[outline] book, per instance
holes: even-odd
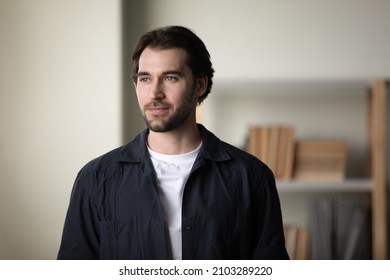
[[[269,129],[269,140],[268,157],[267,164],[272,171],[273,171],[276,177],[277,177],[276,169],[277,165],[278,154],[279,146],[279,134],[280,130],[278,126],[271,126]]]
[[[282,179],[290,179],[292,178],[294,162],[295,146],[295,136],[293,127],[289,126],[282,129],[286,131],[286,143],[282,144],[286,146],[286,149],[284,159],[284,171],[282,175],[281,176]]]
[[[307,203],[307,225],[309,232],[309,247],[310,259],[319,260],[330,260],[335,259],[340,260],[367,259],[371,259],[371,227],[369,217],[369,207],[370,199],[366,196],[336,194],[334,195],[318,195],[310,197]]]
[[[304,260],[308,259],[308,251],[309,237],[309,233],[307,228],[305,227],[300,227],[299,230],[297,240],[296,250],[294,258],[296,260]]]
[[[248,132],[247,151],[266,164],[273,172],[276,179],[291,179],[293,174],[294,154],[295,146],[294,131],[293,127],[288,125],[259,125],[255,126],[250,126]]]
[[[295,164],[293,177],[298,180],[315,180],[336,181],[340,181],[344,179],[345,175],[347,152],[347,146],[346,141],[342,140],[300,140],[296,142]]]
[[[308,199],[307,206],[307,225],[311,236],[309,246],[309,251],[310,259],[317,260],[328,260],[333,259],[332,248],[332,232],[333,228],[332,213],[333,213],[332,209],[333,205],[331,197],[320,197],[314,196]]]
[[[258,157],[258,128],[253,126],[252,125],[249,129],[248,138],[247,148],[247,152],[257,157]]]
[[[295,260],[303,260],[308,259],[308,250],[309,236],[307,228],[303,226],[295,225],[285,225],[284,227],[285,243],[286,249],[289,255],[290,259]]]
[[[269,128],[264,126],[263,127],[259,127],[257,128],[258,134],[258,140],[257,144],[259,147],[259,151],[258,158],[262,161],[267,164],[269,159]]]
[[[298,228],[294,226],[288,226],[284,228],[285,240],[285,246],[287,251],[290,258],[291,259],[295,259],[296,249],[297,245],[298,233]]]
[[[276,178],[284,178],[287,166],[287,157],[288,143],[289,131],[287,127],[280,127],[279,130],[279,138],[277,156],[275,171],[275,174]]]

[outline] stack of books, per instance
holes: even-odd
[[[268,126],[251,126],[249,129],[248,141],[247,146],[247,151],[265,163],[273,172],[276,179],[291,179],[293,172],[294,150],[295,139],[294,138],[294,131],[293,127],[286,125],[270,125]]]
[[[346,141],[342,140],[300,140],[296,142],[294,169],[293,177],[298,180],[310,180],[333,181],[342,181],[345,177],[347,146]]]
[[[309,246],[309,259],[318,260],[327,260],[336,259],[341,260],[364,259],[371,259],[372,244],[371,241],[371,225],[372,221],[369,214],[371,201],[369,196],[337,194],[330,195],[312,196],[308,198],[306,206],[307,208],[307,227],[310,233]]]

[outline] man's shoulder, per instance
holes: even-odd
[[[142,135],[141,133],[138,135],[128,143],[113,149],[91,160],[83,166],[79,173],[81,175],[85,175],[89,174],[93,172],[104,173],[117,171],[121,163],[126,162],[138,162],[142,155],[142,151],[146,149],[142,141]]]
[[[118,160],[118,158],[122,150],[124,149],[125,145],[118,147],[107,152],[91,160],[85,164],[82,168],[79,173],[81,176],[85,176],[93,172],[104,172],[114,169]]]

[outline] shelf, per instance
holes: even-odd
[[[287,200],[289,204],[299,210],[301,205],[294,204],[295,194],[300,198],[308,194],[332,194],[369,195],[371,200],[372,252],[372,259],[388,259],[388,233],[386,167],[386,127],[387,99],[390,84],[384,79],[365,78],[335,79],[331,77],[322,79],[258,79],[254,78],[242,79],[225,77],[221,79],[214,79],[213,92],[209,105],[203,107],[205,125],[209,127],[221,138],[238,146],[248,136],[248,125],[259,124],[289,124],[299,127],[295,139],[346,139],[349,148],[348,171],[349,177],[343,181],[328,181],[276,180],[277,191],[283,195],[290,195]],[[367,171],[371,174],[371,178],[354,178]],[[292,215],[297,213],[288,213]]]
[[[373,188],[373,181],[370,179],[347,179],[343,181],[334,181],[336,182],[328,181],[308,181],[286,180],[277,180],[276,182],[277,188],[279,193],[298,192],[371,192]]]

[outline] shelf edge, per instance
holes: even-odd
[[[372,179],[368,178],[369,179],[363,178],[365,179],[347,179],[343,181],[309,181],[287,180],[276,180],[276,184],[278,192],[371,192],[373,188],[373,183]]]

